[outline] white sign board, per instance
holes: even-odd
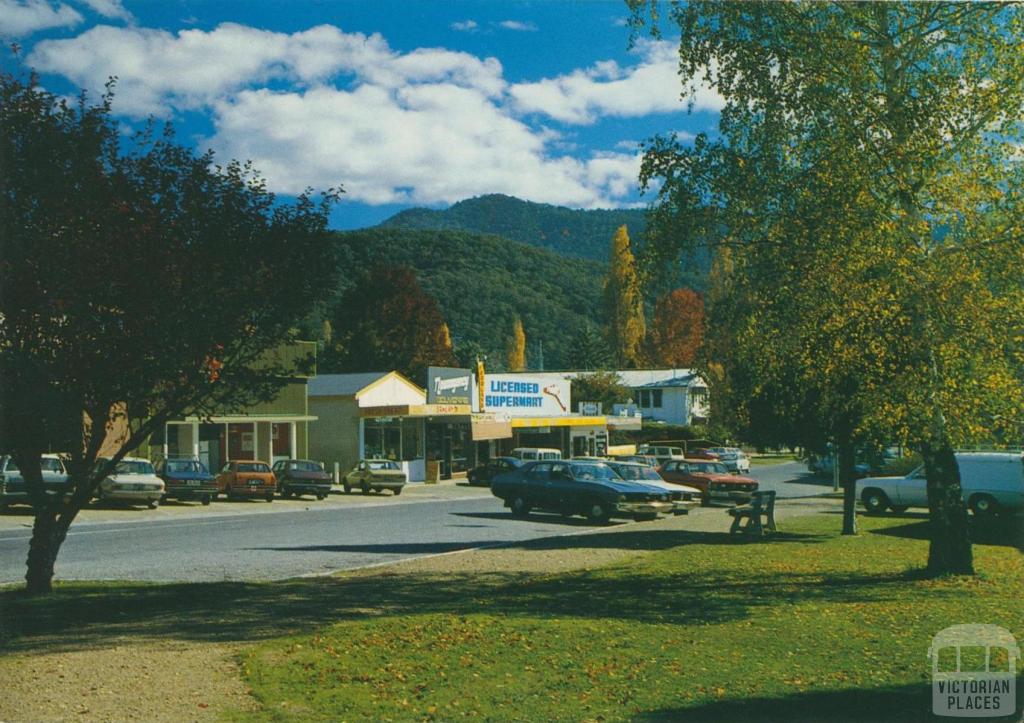
[[[505,413],[511,417],[567,416],[571,410],[570,385],[567,380],[553,380],[549,378],[533,378],[526,374],[485,374],[484,411],[499,414]]]

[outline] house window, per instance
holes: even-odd
[[[657,389],[651,391],[652,403],[653,408],[662,408],[663,390]]]
[[[648,408],[651,406],[650,393],[648,390],[638,390],[639,406],[642,408]]]

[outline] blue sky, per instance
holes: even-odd
[[[484,193],[505,193],[529,200],[581,208],[623,207],[645,203],[637,190],[638,141],[673,130],[685,136],[714,129],[721,99],[698,84],[693,92],[694,113],[687,113],[672,37],[659,42],[644,38],[629,50],[624,2],[385,1],[221,0],[0,0],[0,37],[21,44],[24,56],[53,92],[71,93],[82,86],[97,94],[108,76],[119,76],[114,108],[127,134],[151,116],[173,122],[181,142],[216,151],[218,159],[251,159],[275,192],[286,197],[308,187],[344,186],[346,193],[331,222],[340,229],[372,225],[409,206],[440,207]]]

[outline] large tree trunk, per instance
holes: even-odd
[[[51,593],[56,559],[60,548],[66,538],[67,532],[75,515],[61,512],[60,507],[48,505],[37,509],[27,556],[26,589],[29,594]]]
[[[842,535],[857,535],[856,512],[856,488],[855,465],[856,450],[851,440],[847,439],[837,440],[838,446],[837,464],[839,472],[839,477],[843,490],[843,520]]]
[[[930,516],[930,543],[927,570],[931,575],[952,574],[974,575],[973,556],[966,508],[963,502],[959,470],[952,446],[946,440],[936,445],[929,444],[923,445],[922,454],[924,459]]]

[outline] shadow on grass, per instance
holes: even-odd
[[[948,721],[952,718],[936,716],[932,713],[932,691],[930,683],[865,689],[853,688],[844,690],[796,693],[784,696],[727,700],[638,714],[633,720],[650,723],[656,721],[686,721],[690,723],[729,721],[733,723],[817,723],[821,721],[834,721],[838,723],[910,723],[929,721]],[[1014,715],[983,719],[989,722],[1020,721],[1021,704],[1024,700],[1024,678],[1017,678],[1017,711]]]
[[[553,575],[506,572],[451,574],[408,573],[399,569],[370,576],[329,577],[266,583],[232,582],[164,585],[81,583],[59,585],[51,596],[30,598],[16,591],[0,591],[0,646],[13,651],[86,649],[110,644],[112,640],[256,641],[291,634],[306,633],[320,625],[379,616],[402,616],[431,613],[568,617],[695,625],[746,619],[770,607],[807,601],[842,602],[874,602],[898,598],[909,578],[906,574],[846,575],[749,570],[661,570],[627,565],[611,568]],[[744,544],[724,533],[652,531],[536,540],[515,547],[535,549],[636,548],[665,549],[686,544]],[[780,535],[765,546],[818,542],[817,536]]]
[[[989,519],[981,519],[971,516],[970,521],[970,533],[972,542],[976,544],[1010,547],[1024,553],[1024,518],[1002,516]],[[912,518],[918,521],[907,524],[871,530],[872,534],[891,536],[919,540],[930,540],[929,525],[927,514],[914,513]]]

